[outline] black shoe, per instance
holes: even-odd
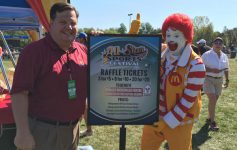
[[[80,133],[80,137],[83,138],[83,137],[92,136],[93,134],[93,132],[92,131],[84,130],[86,131],[81,131]]]
[[[211,122],[210,126],[210,130],[213,131],[218,131],[219,129],[219,128],[214,120],[213,122]]]
[[[210,125],[211,123],[211,119],[209,118],[206,119],[206,124]]]

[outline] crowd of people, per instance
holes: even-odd
[[[93,134],[92,128],[87,122],[88,101],[87,100],[87,62],[88,46],[87,33],[81,32],[78,36],[78,13],[74,6],[67,3],[56,3],[51,7],[50,14],[50,28],[49,33],[42,39],[28,45],[21,51],[15,71],[11,94],[13,112],[17,130],[14,143],[18,149],[25,150],[76,150],[80,137],[89,136]],[[143,129],[141,144],[141,150],[157,150],[163,141],[167,139],[170,149],[183,150],[191,149],[192,145],[192,130],[194,122],[197,121],[201,108],[201,88],[208,98],[208,111],[207,122],[211,131],[216,131],[219,129],[215,116],[217,101],[221,94],[223,87],[227,88],[229,84],[229,63],[227,55],[222,51],[224,47],[224,42],[222,38],[217,37],[211,42],[213,46],[209,47],[205,39],[201,39],[197,42],[197,46],[193,45],[193,36],[194,32],[192,21],[187,15],[177,13],[171,15],[166,18],[162,26],[162,33],[167,45],[162,55],[160,82],[159,115],[159,121],[151,125],[145,125]],[[87,130],[80,132],[80,122],[84,117],[86,124]],[[172,78],[179,78],[178,83],[173,83]]]
[[[5,49],[4,49],[0,46],[1,51],[1,55],[2,59],[10,59],[10,55],[12,55],[14,59],[16,59],[20,52],[21,51],[17,50],[13,47],[10,48],[11,54],[9,54],[9,52]]]

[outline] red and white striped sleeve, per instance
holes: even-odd
[[[203,85],[205,78],[205,67],[203,63],[201,58],[196,58],[190,62],[191,64],[187,78],[187,84],[184,90],[183,94],[181,98],[174,107],[174,108],[169,111],[163,118],[165,122],[169,125],[170,128],[174,128],[178,126],[183,120],[186,117],[187,113],[192,107],[194,103],[197,99],[198,92],[200,91]]]

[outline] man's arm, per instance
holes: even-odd
[[[224,70],[226,69],[219,69],[221,70],[214,68],[212,68],[205,66],[206,70],[206,72],[217,73],[219,73],[223,71]]]
[[[224,76],[225,74],[225,82],[224,86],[226,89],[229,85],[229,68],[230,70],[229,61],[227,55],[225,55],[227,62],[226,60],[227,63],[225,65]]]
[[[35,142],[29,128],[28,115],[28,91],[22,91],[24,92],[15,93],[11,95],[12,103],[12,108],[15,121],[17,130],[16,135],[14,142],[17,148],[22,149],[31,149],[35,146]]]
[[[224,86],[226,89],[229,85],[229,71],[227,70],[228,71],[224,71],[225,77],[225,82]]]

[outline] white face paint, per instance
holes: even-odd
[[[180,31],[173,28],[168,28],[166,32],[166,41],[168,45],[170,52],[171,53],[174,55],[179,55],[183,52],[182,51],[186,44],[186,39],[183,33]]]

